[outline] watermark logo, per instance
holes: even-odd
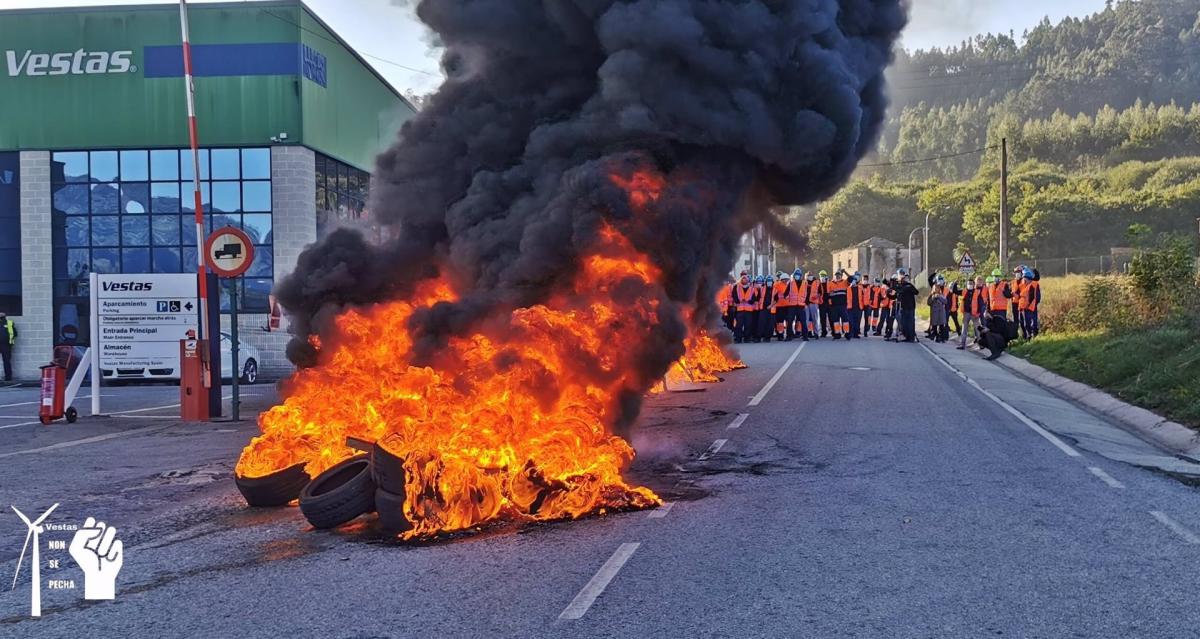
[[[132,62],[133,50],[113,51],[88,51],[81,48],[72,52],[38,53],[31,50],[19,51],[9,50],[5,52],[8,77],[24,76],[50,76],[108,74],[137,72],[137,68]]]
[[[56,503],[33,521],[13,505],[12,509],[26,526],[27,532],[10,589],[15,589],[26,554],[30,549],[31,593],[30,616],[41,617],[42,562],[41,558],[42,534],[48,531],[75,531],[69,546],[63,540],[49,540],[48,550],[66,550],[84,573],[84,599],[89,600],[111,600],[115,598],[115,583],[124,561],[123,542],[116,538],[117,529],[89,516],[81,526],[46,523],[47,518],[60,505]],[[73,579],[49,579],[46,584],[49,589],[72,589],[76,587]],[[60,559],[49,559],[46,566],[51,569],[61,569]]]

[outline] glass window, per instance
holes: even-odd
[[[93,151],[90,155],[90,181],[95,182],[105,182],[116,181],[119,175],[118,166],[118,153],[115,151]]]
[[[211,154],[212,180],[236,180],[241,177],[240,170],[240,153],[238,149],[213,149]]]
[[[256,149],[244,149],[241,151],[242,167],[241,179],[262,179],[266,180],[271,178],[271,160],[270,149],[262,148]]]
[[[187,213],[194,213],[195,209],[194,204],[194,185],[189,183],[180,188],[183,192],[181,198],[182,210]],[[210,183],[205,182],[201,182],[201,201],[204,212],[211,212],[211,192]]]
[[[143,150],[137,151],[120,151],[120,179],[122,182],[129,181],[144,181],[149,180],[148,152]]]
[[[212,194],[213,210],[217,212],[231,213],[238,212],[241,208],[241,183],[235,181],[231,182],[212,182]]]
[[[120,211],[119,188],[117,184],[114,183],[110,184],[93,184],[91,187],[91,212],[93,215],[98,214],[116,214]]]
[[[326,172],[327,160],[324,156],[317,154],[315,160],[315,170],[316,186],[323,189],[326,185]]]
[[[180,150],[180,180],[190,182],[194,180],[193,157],[191,150]],[[209,153],[207,149],[199,149],[199,160],[201,168],[200,175],[200,180],[209,180]]]
[[[179,273],[184,271],[183,266],[181,262],[180,249],[176,247],[174,248],[157,248],[153,249],[153,272],[158,273]]]
[[[149,212],[150,207],[149,184],[143,182],[141,183],[121,184],[121,211],[126,214],[144,214]]]
[[[250,267],[246,273],[246,277],[271,277],[273,274],[273,249],[269,246],[256,246],[254,260]]]
[[[337,169],[337,190],[342,193],[348,193],[348,166],[339,163]]]
[[[89,243],[89,218],[86,216],[73,216],[65,218],[65,240],[66,246],[73,247],[86,247]]]
[[[239,306],[245,309],[269,309],[269,296],[272,290],[273,280],[266,278],[246,278],[244,281],[244,289]]]
[[[244,214],[242,228],[250,237],[254,244],[271,244],[273,239],[272,236],[272,216],[269,214]]]
[[[154,150],[150,151],[150,157],[151,179],[155,181],[174,181],[179,180],[179,151],[173,150]]]
[[[90,270],[89,250],[85,248],[83,249],[70,249],[67,251],[66,270],[66,276],[72,279],[86,277]]]
[[[151,184],[151,210],[155,213],[159,213],[176,214],[180,212],[180,184],[177,182],[164,182]]]
[[[79,324],[73,313],[86,313],[88,273],[192,272],[196,262],[196,229],[192,209],[192,165],[190,149],[130,150],[54,153],[51,176],[52,188],[53,293],[56,325]],[[249,312],[268,312],[266,295],[273,285],[271,153],[267,148],[235,149],[202,150],[200,154],[201,198],[205,211],[205,236],[215,227],[227,225],[245,229],[256,243],[251,286],[240,280],[228,284],[237,287],[240,296],[249,285],[251,302],[239,304]],[[18,253],[19,239],[7,233],[0,241],[0,267],[9,252]],[[4,292],[13,278],[0,268],[0,307],[8,304]],[[0,218],[4,218],[4,186],[8,179],[0,179]],[[4,178],[4,154],[0,152],[0,178]],[[19,211],[19,194],[14,195],[18,204],[10,207]],[[210,181],[210,171],[218,180]]]
[[[180,218],[177,216],[154,216],[152,219],[152,231],[151,229],[152,243],[156,246],[178,246],[180,243]]]
[[[143,246],[150,244],[150,231],[149,218],[142,216],[126,216],[121,219],[122,235],[121,239],[124,246],[139,245]]]
[[[119,243],[118,230],[118,218],[115,216],[93,216],[91,219],[92,232],[91,234],[93,246],[117,246]]]
[[[119,256],[118,249],[112,248],[105,248],[103,249],[93,249],[92,253],[91,268],[91,272],[105,274],[120,273]]]
[[[150,263],[150,248],[127,248],[122,250],[122,273],[147,273],[151,272]]]
[[[57,152],[53,154],[52,175],[52,182],[70,182],[85,183],[89,181],[89,161],[87,152]]]
[[[326,191],[324,187],[318,186],[316,193],[316,207],[317,211],[321,211],[326,209]]]
[[[52,195],[52,208],[54,212],[69,215],[87,215],[89,211],[89,187],[84,184],[72,184],[56,187]]]
[[[249,212],[262,212],[271,211],[271,183],[264,181],[256,181],[252,182],[243,182],[242,210]]]

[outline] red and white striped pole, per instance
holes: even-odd
[[[187,100],[189,137],[193,160],[194,206],[196,231],[197,265],[200,317],[198,339],[206,339],[210,334],[208,323],[208,296],[204,247],[205,239],[201,189],[201,170],[199,160],[198,132],[195,108],[193,76],[186,0],[180,0],[180,13],[182,36],[182,50]]]

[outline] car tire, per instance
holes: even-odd
[[[262,477],[251,478],[235,476],[235,482],[239,491],[251,507],[274,507],[283,506],[298,498],[301,492],[311,479],[304,470],[306,463],[302,462]]]
[[[411,529],[412,525],[404,516],[403,507],[405,499],[405,494],[397,494],[377,488],[375,492],[375,506],[381,528],[390,533],[401,533]]]
[[[256,361],[252,358],[247,360],[243,368],[242,374],[240,379],[242,383],[249,385],[255,384],[258,380],[258,366]]]
[[[373,477],[377,487],[392,494],[404,496],[406,490],[405,473],[403,465],[403,459],[386,450],[380,443],[376,442],[372,447],[371,458],[371,465]]]
[[[313,479],[300,493],[299,506],[306,519],[317,529],[327,529],[339,526],[375,509],[375,485],[371,477],[369,455],[359,455],[338,463]]]

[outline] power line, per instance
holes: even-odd
[[[886,167],[921,163],[953,158],[981,153],[990,150],[1001,148],[997,145],[990,146],[968,151],[931,157],[885,163],[859,164],[858,167]]]
[[[339,41],[307,28],[300,24],[284,16],[279,15],[264,9],[264,13],[276,19],[296,27],[300,30],[339,46],[348,46]],[[409,71],[430,76],[437,76],[440,74],[405,65],[382,57],[359,51],[359,55],[401,68]]]

